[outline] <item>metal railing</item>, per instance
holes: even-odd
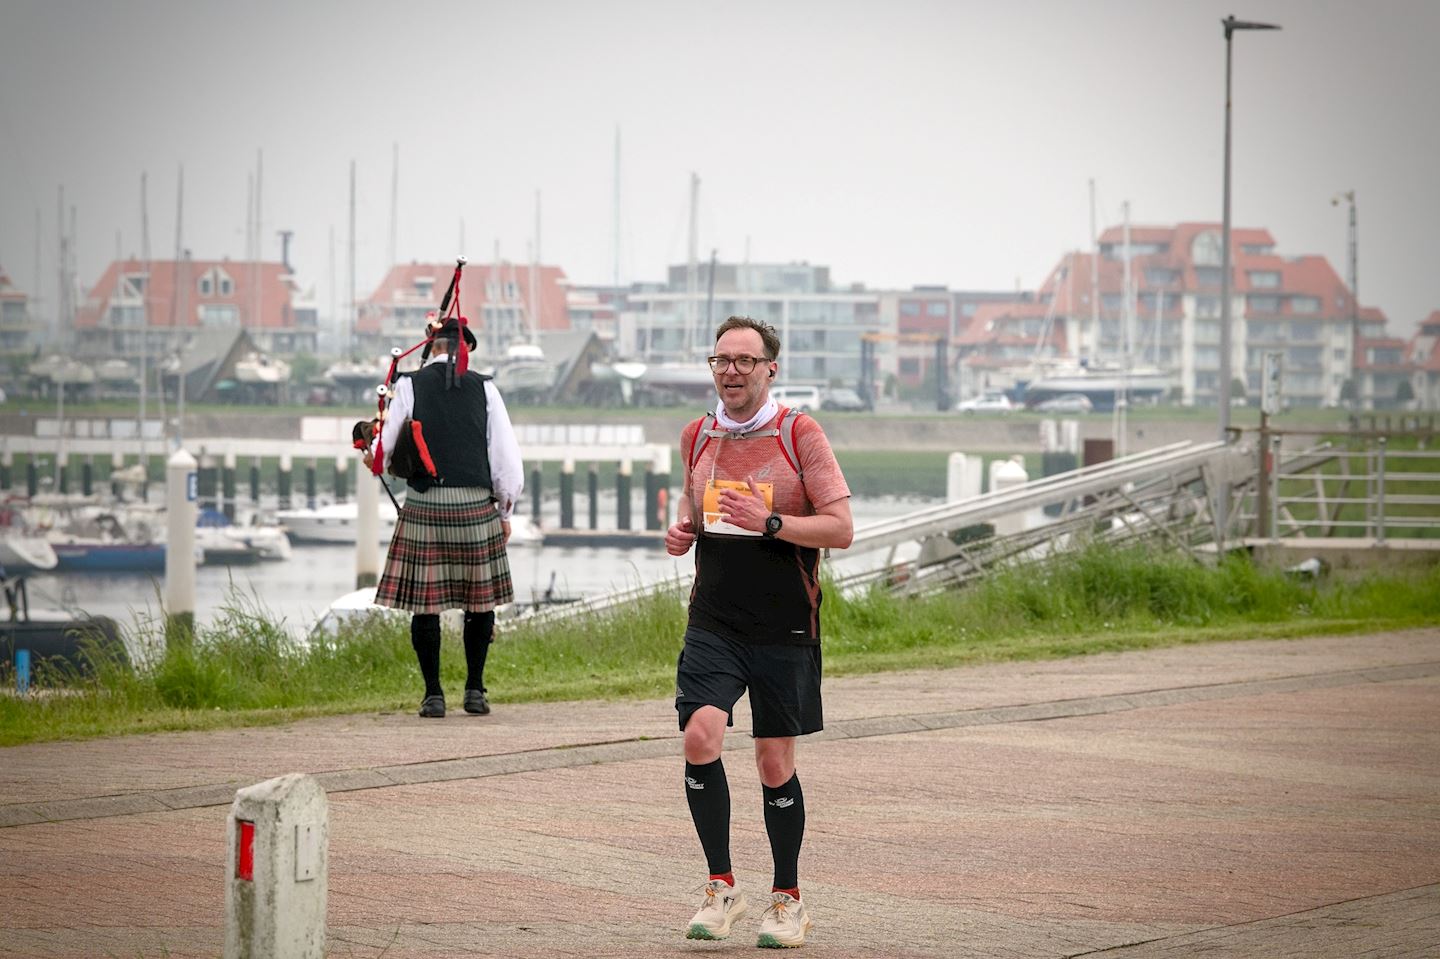
[[[1280,453],[1280,437],[1271,438],[1271,458],[1266,523],[1257,525],[1257,535],[1274,539],[1293,537],[1344,537],[1367,538],[1382,546],[1390,538],[1440,538],[1440,449],[1393,449],[1390,435],[1372,437],[1365,448],[1338,448],[1328,444],[1288,455]]]
[[[847,591],[881,587],[904,594],[928,593],[958,585],[1007,560],[1041,555],[1097,539],[1116,542],[1144,538],[1159,539],[1202,560],[1198,547],[1229,535],[1216,524],[1216,505],[1224,490],[1247,489],[1254,476],[1254,456],[1244,447],[1218,441],[1200,444],[1178,443],[873,523],[858,529],[848,550],[830,552],[836,586]],[[548,622],[628,607],[655,594],[682,596],[693,580],[688,572],[536,612],[529,621]],[[1028,517],[1025,530],[996,536],[994,522],[1017,514]],[[841,565],[879,553],[879,561],[859,570],[841,570]],[[907,546],[919,556],[900,559],[897,552]]]

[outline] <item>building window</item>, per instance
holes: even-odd
[[[1144,272],[1146,285],[1152,287],[1172,285],[1178,279],[1178,272],[1172,269],[1155,267],[1147,267]]]
[[[931,317],[947,317],[949,314],[949,307],[947,303],[942,301],[932,301],[927,304],[926,309],[927,315]]]
[[[1291,298],[1291,312],[1296,314],[1311,315],[1319,313],[1321,304],[1319,299],[1315,297],[1305,296],[1295,296]]]
[[[1247,309],[1253,313],[1270,314],[1279,313],[1279,299],[1275,296],[1253,296],[1247,297]]]
[[[199,294],[203,297],[209,297],[213,295],[213,279],[211,271],[201,276],[198,282],[198,286]]]
[[[1248,274],[1251,286],[1257,289],[1278,289],[1280,285],[1280,273],[1276,271],[1250,271]]]
[[[916,301],[901,301],[899,308],[900,315],[910,317],[917,317],[921,315],[921,304]]]
[[[208,328],[226,328],[238,325],[238,311],[235,306],[227,305],[200,305],[199,310],[200,326]]]

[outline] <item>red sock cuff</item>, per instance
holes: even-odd
[[[789,894],[793,898],[799,902],[800,894],[798,887],[792,888],[781,888],[772,886],[772,893],[776,892]]]
[[[735,880],[733,872],[729,872],[722,874],[712,874],[708,877],[710,881],[718,880],[722,880],[734,888],[735,884]]]

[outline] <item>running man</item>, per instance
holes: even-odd
[[[677,557],[696,547],[696,573],[684,642],[677,666],[676,709],[684,736],[686,797],[710,871],[703,903],[687,928],[687,939],[724,939],[748,908],[744,895],[736,889],[729,844],[731,799],[721,754],[738,698],[749,690],[756,762],[763,789],[764,819],[773,857],[773,885],[756,945],[775,948],[801,946],[813,925],[799,891],[798,862],[805,825],[804,799],[795,766],[796,737],[822,730],[819,561],[821,549],[848,547],[854,535],[848,487],[822,429],[812,418],[779,408],[768,392],[778,370],[779,339],[771,326],[749,318],[731,317],[718,327],[714,355],[708,359],[719,400],[714,412],[684,427],[680,448],[686,459],[684,488],[677,502],[677,522],[666,531],[666,552]]]

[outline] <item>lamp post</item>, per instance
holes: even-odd
[[[1224,148],[1222,242],[1222,266],[1219,389],[1219,439],[1227,439],[1230,421],[1231,353],[1231,90],[1232,35],[1236,30],[1278,30],[1280,26],[1255,22],[1239,21],[1232,15],[1222,20],[1226,45]]]
[[[1332,206],[1337,206],[1343,200],[1348,203],[1349,210],[1347,236],[1348,282],[1350,289],[1350,317],[1352,338],[1351,342],[1349,379],[1351,392],[1351,408],[1358,412],[1360,408],[1360,384],[1359,380],[1360,336],[1358,286],[1358,233],[1355,191],[1351,189],[1332,198]]]

